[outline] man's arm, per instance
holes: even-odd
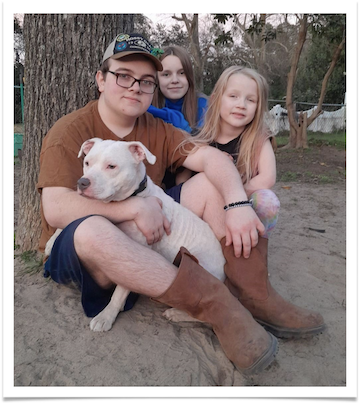
[[[42,190],[42,204],[45,217],[50,226],[54,228],[63,228],[71,222],[81,217],[91,214],[98,214],[105,217],[115,224],[118,224],[125,221],[134,220],[140,230],[146,238],[149,244],[159,241],[165,232],[170,234],[170,226],[169,222],[162,211],[162,202],[156,197],[143,198],[137,197],[132,197],[124,201],[105,203],[101,201],[87,198],[80,195],[77,192],[65,187],[47,187]]]
[[[194,153],[188,155],[182,166],[198,172],[204,172],[207,177],[223,198],[225,205],[239,201],[247,200],[247,195],[243,185],[238,171],[233,163],[225,154],[213,147],[207,146],[198,148]],[[256,246],[258,239],[258,232],[262,235],[265,230],[263,225],[251,207],[240,207],[226,211],[225,218],[226,245],[233,244],[235,255],[240,256],[243,249],[243,256],[248,258],[252,247]]]

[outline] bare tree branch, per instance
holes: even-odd
[[[315,109],[311,115],[307,120],[308,126],[316,119],[321,112],[322,110],[322,105],[325,97],[327,86],[328,81],[333,71],[342,51],[345,43],[345,36],[344,36],[341,42],[336,49],[333,55],[329,68],[326,73],[322,82],[321,91],[317,107]]]

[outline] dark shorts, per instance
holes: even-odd
[[[171,197],[178,203],[180,204],[180,199],[181,191],[183,183],[177,185],[166,190],[165,189],[165,193],[169,195]]]
[[[109,303],[116,285],[108,289],[104,289],[99,286],[89,274],[85,268],[81,263],[75,251],[73,238],[76,229],[80,223],[90,216],[86,216],[71,223],[62,231],[54,243],[51,254],[45,264],[44,269],[44,277],[50,277],[56,282],[60,284],[68,284],[73,283],[78,287],[81,292],[81,301],[85,314],[89,317],[94,317],[104,309]],[[124,309],[125,311],[131,309],[134,305],[139,295],[135,293],[130,293],[127,299]]]

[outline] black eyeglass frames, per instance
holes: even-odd
[[[140,79],[140,80],[135,78],[130,75],[122,73],[118,73],[108,70],[108,72],[116,76],[116,82],[118,86],[125,88],[131,88],[137,81],[139,84],[140,90],[145,93],[149,94],[153,94],[154,93],[157,86],[158,85],[154,82],[150,80]]]

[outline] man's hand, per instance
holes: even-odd
[[[148,244],[151,245],[161,240],[164,234],[170,235],[171,231],[171,227],[169,222],[162,209],[162,202],[159,198],[151,196],[146,198],[136,198],[138,202],[143,205],[138,209],[134,220],[138,228],[141,232],[146,238]]]
[[[250,206],[245,207],[239,207],[228,210],[225,214],[226,236],[226,246],[233,244],[235,257],[241,257],[241,251],[246,259],[250,256],[251,248],[256,246],[258,242],[258,234],[264,235],[265,231],[265,228],[256,214]]]

